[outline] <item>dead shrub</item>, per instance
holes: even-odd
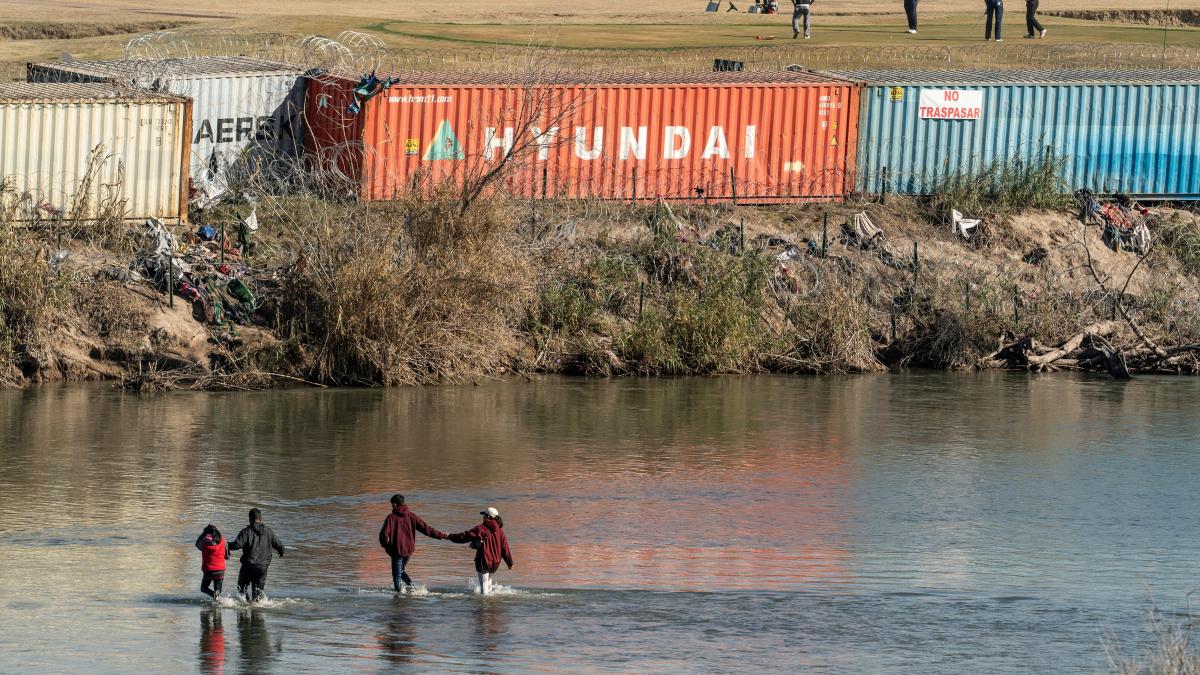
[[[494,197],[479,198],[464,212],[454,186],[442,185],[429,192],[411,194],[399,202],[384,204],[322,204],[306,212],[290,212],[290,226],[300,258],[284,290],[282,314],[309,355],[312,380],[339,384],[415,384],[464,379],[509,366],[519,346],[514,327],[532,291],[533,267],[527,253],[518,245],[505,204]]]

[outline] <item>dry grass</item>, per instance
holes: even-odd
[[[69,294],[71,276],[57,273],[50,265],[51,250],[29,232],[25,225],[13,218],[26,198],[0,183],[0,384],[12,386],[23,381],[25,372],[36,368],[46,361],[51,327],[56,313],[64,306]]]
[[[1176,619],[1167,616],[1156,607],[1151,607],[1146,620],[1146,630],[1149,639],[1147,647],[1136,655],[1126,655],[1114,638],[1105,639],[1105,647],[1111,671],[1117,675],[1200,675],[1200,637],[1197,633],[1200,626],[1189,608],[1182,618]]]
[[[108,36],[129,35],[157,31],[172,30],[184,24],[174,21],[158,21],[123,23],[71,23],[36,21],[6,24],[0,25],[0,40],[72,40]]]
[[[285,287],[281,313],[287,335],[304,347],[310,379],[329,383],[386,385],[457,381],[508,368],[519,346],[514,329],[532,292],[533,269],[526,251],[520,247],[510,215],[493,198],[480,199],[460,218],[456,189],[444,184],[427,193],[413,194],[398,203],[376,205],[312,204],[310,210],[281,213],[299,261]]]

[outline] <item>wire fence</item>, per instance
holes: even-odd
[[[979,45],[882,47],[782,45],[657,49],[576,49],[530,46],[490,46],[438,48],[388,48],[378,36],[348,30],[334,38],[297,35],[210,30],[151,32],[109,47],[113,59],[164,60],[203,56],[243,56],[291,63],[328,72],[359,74],[368,72],[443,71],[506,73],[526,71],[535,51],[539,62],[553,63],[562,71],[635,73],[640,72],[700,72],[712,69],[715,58],[739,62],[746,71],[776,71],[793,65],[816,70],[883,69],[888,68],[911,70],[982,69],[1181,69],[1200,68],[1200,47],[1158,47],[1151,45],[1082,44],[1029,44]],[[0,80],[25,80],[25,62],[0,62]]]

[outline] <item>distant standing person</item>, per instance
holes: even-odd
[[[1027,32],[1026,39],[1040,38],[1044,38],[1046,34],[1046,30],[1036,17],[1039,6],[1039,0],[1026,0],[1026,12]]]
[[[908,31],[911,35],[917,33],[918,21],[918,0],[904,0],[904,9],[906,14],[908,25]]]
[[[229,557],[227,542],[217,528],[210,523],[204,529],[195,542],[196,548],[200,550],[202,557],[202,579],[200,591],[215,600],[219,600],[223,590],[223,584],[226,568],[226,561]]]
[[[273,557],[272,551],[284,558],[284,547],[274,532],[263,523],[261,511],[257,508],[252,508],[249,512],[249,525],[241,530],[235,540],[228,545],[231,550],[242,550],[241,565],[238,577],[238,591],[249,600],[258,601],[263,597],[268,571]]]
[[[415,550],[415,533],[419,532],[426,536],[437,540],[446,539],[446,534],[431,527],[407,507],[403,495],[395,494],[391,498],[392,511],[386,518],[379,533],[379,544],[391,557],[391,567],[394,590],[400,592],[402,583],[411,589],[414,584],[406,571],[407,565]]]
[[[493,589],[492,585],[493,577],[503,560],[510,570],[513,566],[513,560],[503,528],[503,522],[497,509],[489,507],[479,513],[485,517],[481,524],[465,532],[449,535],[450,542],[459,543],[469,543],[476,550],[475,567],[478,574],[480,593],[484,595],[490,595]]]
[[[1001,32],[1003,15],[1004,10],[1003,5],[1003,0],[985,0],[986,8],[985,41],[992,40],[993,23],[994,23],[995,41],[999,42],[1003,41]]]
[[[793,34],[793,40],[800,36],[801,18],[803,19],[803,34],[805,39],[810,39],[810,20],[812,0],[794,0],[794,8],[792,20]]]

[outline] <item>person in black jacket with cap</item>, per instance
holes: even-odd
[[[269,566],[272,560],[272,551],[284,558],[284,547],[273,531],[263,524],[261,512],[258,508],[252,508],[249,512],[249,525],[241,530],[235,540],[229,543],[229,550],[242,550],[241,563],[238,578],[238,591],[249,600],[258,602],[263,596]]]

